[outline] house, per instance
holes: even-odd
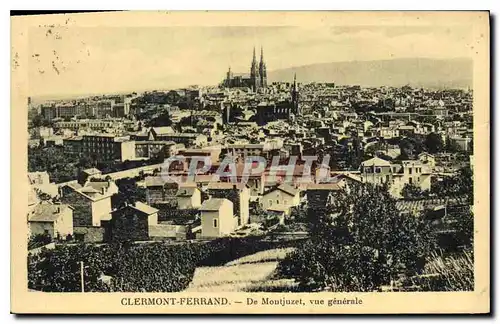
[[[85,185],[86,187],[90,187],[100,192],[105,192],[111,195],[117,194],[119,190],[118,187],[114,181],[108,180],[110,181],[88,181]]]
[[[81,183],[79,184],[84,185],[90,178],[94,177],[98,178],[102,176],[102,172],[99,170],[95,168],[90,168],[81,171],[78,177],[78,183]]]
[[[49,184],[50,182],[49,178],[49,174],[45,171],[41,172],[29,172],[28,175],[28,179],[30,183],[30,185],[38,185]]]
[[[137,202],[135,206],[131,205],[127,205],[120,209],[113,211],[110,226],[110,236],[112,241],[117,241],[121,242],[126,241],[142,241],[149,240],[149,227],[158,225],[158,209],[152,207],[141,202]]]
[[[430,190],[431,186],[431,169],[429,165],[419,160],[410,160],[402,161],[399,163],[392,163],[377,157],[361,162],[360,171],[361,181],[367,183],[379,185],[386,184],[389,186],[389,190],[392,195],[396,197],[400,197],[401,190],[408,184],[412,184],[421,188],[421,190]]]
[[[100,227],[102,220],[109,220],[111,216],[111,197],[114,193],[107,191],[110,187],[101,186],[99,191],[90,185],[83,187],[78,184],[69,184],[61,187],[60,190],[61,202],[70,205],[73,209],[73,227],[83,226]]]
[[[361,163],[360,171],[361,175],[361,180],[364,182],[375,184],[390,183],[391,177],[393,171],[392,166],[390,162],[385,160],[378,157],[374,157]]]
[[[177,200],[177,209],[198,209],[201,205],[201,190],[196,187],[179,187],[179,188],[176,194]]]
[[[179,189],[179,183],[172,180],[165,179],[161,176],[149,176],[145,178],[146,194],[148,204],[165,204],[175,206],[177,202],[177,193]],[[183,182],[182,187],[196,187],[196,183],[192,182],[184,183]]]
[[[236,229],[238,222],[238,218],[233,216],[233,204],[230,200],[223,198],[211,198],[204,202],[200,208],[201,214],[201,238],[210,238],[221,237],[229,234]]]
[[[307,213],[310,220],[313,220],[327,216],[327,207],[330,200],[331,194],[336,191],[342,190],[342,187],[337,183],[327,183],[319,184],[311,183],[307,189],[306,194],[308,205]]]
[[[32,172],[28,173],[28,180],[32,188],[37,192],[46,194],[52,197],[57,196],[58,192],[58,187],[55,183],[51,183],[49,179],[49,174],[45,171],[43,172]]]
[[[274,206],[272,205],[281,205],[288,209],[291,207],[299,205],[300,199],[299,191],[293,187],[287,184],[282,184],[270,190],[262,196],[261,204],[264,210],[268,210]]]
[[[73,235],[73,211],[72,207],[66,204],[55,204],[44,202],[37,205],[28,216],[28,224],[30,235],[49,235],[52,239],[59,238],[65,239],[69,235]]]
[[[229,199],[232,203],[234,208],[234,213],[238,220],[238,224],[241,225],[248,224],[249,220],[249,212],[250,190],[246,185],[241,183],[235,184],[227,182],[215,182],[207,184],[208,194],[209,194],[211,198],[225,198]]]
[[[426,152],[423,152],[418,155],[418,159],[423,163],[429,165],[429,167],[434,168],[436,165],[436,161],[434,155],[431,154]]]

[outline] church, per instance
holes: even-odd
[[[242,87],[246,87],[251,88],[255,92],[262,88],[267,88],[267,72],[266,65],[264,59],[263,48],[261,48],[261,54],[259,63],[257,63],[256,57],[255,46],[253,52],[253,57],[250,69],[250,73],[233,73],[230,67],[226,74],[226,78],[223,82],[223,85],[228,88]]]

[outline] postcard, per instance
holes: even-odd
[[[488,11],[440,12],[334,12],[256,12],[130,12],[29,15],[11,17],[11,166],[11,312],[21,314],[395,314],[490,313],[489,74],[490,19]]]

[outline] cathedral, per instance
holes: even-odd
[[[263,88],[267,88],[267,75],[266,64],[264,63],[264,59],[263,48],[261,48],[260,62],[258,64],[256,57],[255,46],[253,52],[253,57],[250,69],[250,73],[233,73],[230,67],[223,82],[224,86],[229,88],[240,87],[246,87],[250,88],[255,92],[259,89]]]

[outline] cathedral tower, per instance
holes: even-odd
[[[253,59],[251,64],[250,77],[252,89],[253,91],[257,91],[260,87],[260,76],[259,69],[256,58],[255,48],[254,46],[253,53]]]
[[[291,91],[292,107],[292,111],[294,115],[298,115],[300,114],[299,107],[299,95],[297,87],[296,78],[296,73],[294,73],[294,78],[293,87]]]
[[[261,87],[266,88],[267,88],[267,74],[266,65],[264,62],[263,46],[262,48],[261,46],[261,53],[259,66],[260,82]]]

